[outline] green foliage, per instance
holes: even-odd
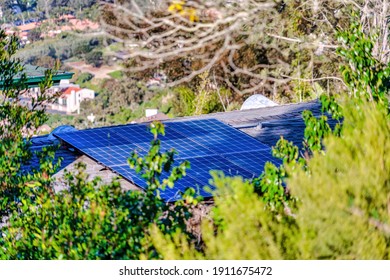
[[[55,68],[56,63],[59,61],[51,56],[43,56],[41,57],[35,58],[34,61],[29,61],[34,65],[42,67],[49,69],[51,69]]]
[[[31,30],[28,35],[29,40],[33,42],[36,41],[41,40],[41,37],[42,33],[40,29],[39,28],[35,28]]]
[[[204,114],[226,111],[230,99],[232,95],[230,91],[224,88],[216,88],[216,85],[211,83],[209,73],[207,72],[199,75],[199,84],[193,89],[187,86],[180,86],[174,89],[174,93],[175,95],[172,101],[172,105],[175,116],[184,116]]]
[[[1,205],[0,214],[9,212],[9,207],[14,207],[18,200],[18,194],[28,185],[34,182],[38,182],[43,186],[47,186],[47,177],[55,171],[55,168],[45,168],[40,172],[35,172],[27,174],[21,170],[21,166],[31,160],[34,155],[29,149],[31,136],[36,132],[37,128],[43,124],[47,118],[45,114],[44,107],[45,102],[49,101],[53,98],[46,93],[46,89],[52,85],[51,79],[52,75],[51,71],[45,72],[46,78],[40,85],[40,93],[34,98],[32,98],[30,106],[24,105],[20,102],[23,92],[26,88],[26,75],[22,74],[23,68],[21,62],[13,57],[16,51],[18,44],[16,37],[8,37],[1,29],[0,34],[0,94],[1,98],[0,105],[1,109],[0,118],[0,195],[6,202]],[[36,156],[42,156],[47,151],[38,151]]]
[[[293,167],[298,166],[302,167],[305,166],[305,161],[299,154],[299,148],[292,143],[286,140],[282,137],[273,148],[272,151],[273,156],[284,161],[278,168],[275,164],[268,162],[264,165],[264,170],[258,178],[253,179],[251,183],[253,184],[255,191],[260,197],[263,202],[266,203],[268,209],[276,213],[282,213],[287,210],[290,211],[291,209],[296,207],[297,198],[291,195],[288,188],[286,187],[285,182],[286,178],[288,178],[288,173],[286,169],[287,166]]]
[[[388,226],[389,222],[388,209],[390,163],[388,154],[390,126],[385,110],[378,110],[374,104],[363,103],[364,107],[356,106],[356,102],[349,102],[344,111],[345,117],[342,137],[330,136],[325,142],[327,152],[324,157],[316,153],[309,163],[310,174],[305,174],[301,171],[293,174],[292,179],[288,182],[292,192],[300,198],[302,204],[297,215],[297,220],[303,231],[307,232],[307,239],[301,240],[301,245],[304,249],[302,257],[307,258],[382,259],[389,259],[389,236]]]
[[[324,141],[326,154],[315,152],[307,164],[309,172],[294,165],[287,165],[288,174],[287,185],[292,194],[299,198],[299,207],[286,215],[279,214],[275,215],[270,214],[263,200],[255,190],[254,186],[238,177],[232,178],[214,175],[215,195],[215,205],[213,209],[212,221],[204,221],[202,228],[204,246],[201,252],[196,250],[177,235],[171,236],[165,235],[154,229],[153,241],[165,259],[319,259],[386,259],[390,257],[389,205],[390,185],[390,124],[386,110],[380,110],[373,104],[363,103],[364,107],[358,107],[355,102],[348,102],[344,107],[344,122],[342,137],[330,134]],[[288,158],[295,160],[295,156]]]
[[[328,117],[324,115],[317,119],[312,112],[307,111],[302,114],[306,125],[304,144],[304,157],[300,157],[298,147],[282,138],[273,150],[274,156],[283,159],[283,165],[279,167],[267,162],[263,174],[250,184],[238,178],[213,177],[216,187],[213,223],[205,222],[202,227],[204,246],[202,252],[197,251],[178,236],[162,236],[156,229],[154,240],[158,249],[164,254],[164,258],[229,259],[269,258],[274,259],[386,259],[390,258],[389,203],[389,172],[390,164],[388,152],[389,146],[390,123],[387,117],[388,91],[386,80],[388,68],[373,57],[372,52],[374,43],[361,30],[360,24],[352,24],[351,30],[338,33],[344,45],[337,51],[349,63],[341,67],[343,77],[356,98],[342,103],[332,95],[321,95],[322,111],[330,114],[333,119],[338,121],[333,130],[328,123]],[[246,214],[244,206],[254,210]],[[374,100],[374,104],[366,103]]]
[[[290,237],[295,230],[293,218],[286,216],[279,216],[271,215],[265,208],[265,204],[256,192],[252,184],[248,182],[243,182],[241,177],[225,177],[219,173],[213,173],[213,183],[216,188],[216,192],[214,193],[215,205],[211,214],[212,221],[207,220],[202,223],[202,236],[204,243],[202,252],[197,251],[196,249],[182,239],[179,234],[171,236],[161,234],[155,227],[153,233],[152,239],[158,250],[165,259],[217,259],[221,260],[244,259],[269,259],[296,258],[296,247]],[[290,227],[281,226],[289,221]]]
[[[102,65],[103,59],[103,52],[101,51],[94,51],[90,52],[85,55],[85,59],[87,63],[92,65],[96,67],[100,67]]]
[[[82,86],[84,84],[88,82],[93,79],[94,75],[89,73],[80,73],[77,78],[76,83]]]
[[[172,103],[173,103],[173,108],[177,116],[188,116],[193,115],[193,114],[195,110],[194,102],[195,98],[196,97],[194,92],[189,88],[184,86],[181,86],[174,89],[174,94],[176,95]]]
[[[110,72],[108,75],[115,79],[119,79],[123,78],[124,75],[122,71],[118,70],[116,71]]]
[[[145,113],[145,108],[157,108],[164,112],[169,111],[170,106],[164,100],[169,92],[158,89],[149,89],[141,83],[131,79],[123,79],[119,80],[112,79],[103,81],[97,86],[96,90],[98,94],[94,100],[87,101],[82,103],[82,114],[86,116],[92,113],[97,117],[95,123],[100,126],[110,124],[122,124],[130,122],[132,120],[144,117]]]
[[[45,56],[49,56],[55,59],[60,59],[62,62],[68,59],[73,58],[84,59],[85,55],[88,54],[94,50],[98,50],[102,47],[100,43],[102,39],[101,37],[97,37],[96,40],[92,40],[91,36],[87,35],[83,36],[77,36],[73,34],[64,32],[58,35],[62,37],[47,39],[41,41],[37,41],[31,44],[27,45],[23,48],[18,50],[16,56],[26,62],[30,63],[34,63],[40,58]],[[95,44],[97,40],[98,44]]]
[[[311,152],[315,151],[319,151],[323,150],[322,140],[333,131],[328,123],[328,119],[326,115],[323,115],[318,118],[314,117],[313,113],[310,111],[303,111],[303,118],[305,122],[304,143],[306,149]]]
[[[161,188],[170,187],[186,173],[187,161],[172,169],[174,151],[163,153],[160,149],[160,142],[157,138],[159,134],[164,133],[164,129],[161,123],[154,123],[151,129],[154,137],[149,153],[142,159],[135,152],[129,160],[131,166],[141,173],[148,185],[144,192],[140,191],[124,191],[116,180],[107,186],[97,178],[90,180],[85,172],[85,165],[79,164],[77,173],[66,172],[64,179],[65,189],[55,192],[51,189],[44,188],[38,183],[31,183],[29,189],[19,195],[19,208],[11,212],[6,224],[1,229],[3,238],[0,242],[0,259],[138,259],[142,257],[152,259],[160,257],[150,240],[149,227],[153,224],[166,234],[178,231],[186,232],[186,226],[185,222],[191,215],[186,204],[182,201],[169,204],[162,200],[158,194]],[[168,178],[159,181],[163,171],[169,174]]]
[[[283,181],[287,175],[285,170],[282,166],[278,167],[268,161],[265,165],[263,173],[257,178],[253,179],[252,183],[253,183],[256,193],[258,194],[262,201],[264,201],[270,210],[280,212],[286,207],[290,197],[283,185]]]
[[[346,83],[350,88],[352,92],[355,96],[379,103],[384,107],[388,107],[388,97],[389,89],[388,78],[390,75],[390,65],[385,65],[379,61],[374,56],[374,41],[376,38],[369,37],[363,32],[363,28],[356,20],[351,23],[350,28],[344,31],[340,31],[338,35],[339,41],[342,45],[337,52],[349,62],[341,66],[341,73]]]

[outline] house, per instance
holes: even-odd
[[[76,112],[79,113],[80,109],[80,105],[83,100],[90,99],[95,99],[95,92],[92,90],[84,88],[80,88],[75,86],[71,86],[60,90],[61,94],[56,101],[56,102],[49,105],[50,109],[56,111],[64,112],[68,114]]]
[[[26,83],[29,89],[35,89],[32,91],[36,91],[39,89],[39,85],[45,78],[45,72],[50,69],[29,64],[23,65],[24,69],[22,73],[18,73],[14,78],[13,76],[13,82],[17,83],[24,73],[27,79]],[[75,73],[59,70],[58,71],[54,71],[52,76],[53,86],[57,86],[63,81],[70,80]],[[0,89],[1,91],[4,81],[0,80]]]
[[[16,24],[15,30],[11,30],[11,28],[7,28],[7,34],[9,35],[14,34],[18,36],[23,44],[27,44],[31,42],[28,41],[28,35],[30,31],[44,24],[51,23],[49,24],[55,23],[58,25],[53,29],[42,33],[41,37],[53,37],[62,32],[67,31],[96,31],[101,27],[97,22],[93,22],[87,19],[82,20],[76,19],[76,17],[72,15],[63,15],[55,19],[39,21],[31,19],[25,24],[20,23]]]
[[[270,147],[274,146],[281,136],[301,146],[305,127],[302,117],[303,110],[311,110],[315,116],[321,116],[321,107],[319,103],[315,102],[300,103],[246,110],[228,112],[172,119],[165,122],[167,131],[171,138],[161,137],[163,149],[174,147],[179,153],[177,162],[186,159],[192,163],[192,167],[185,179],[179,179],[184,182],[178,187],[195,186],[199,178],[206,178],[201,183],[207,182],[208,171],[214,169],[222,169],[226,174],[239,175],[249,179],[255,173],[247,172],[256,169],[257,175],[261,172],[266,161],[270,161],[279,164],[278,160],[272,157]],[[93,177],[99,175],[106,183],[115,177],[119,177],[125,189],[142,191],[145,185],[135,172],[128,167],[126,159],[130,156],[131,151],[137,147],[141,147],[140,155],[146,154],[152,135],[146,131],[146,126],[135,124],[101,128],[78,131],[74,130],[62,132],[55,131],[50,135],[33,138],[33,144],[37,140],[62,144],[59,153],[66,157],[55,176],[60,188],[64,188],[61,178],[65,170],[74,170],[76,163],[81,161],[87,164],[87,172]],[[180,190],[174,189],[162,195],[167,201],[174,199]],[[218,153],[222,153],[229,152],[226,160]],[[132,139],[140,139],[144,138],[141,142],[134,144]],[[104,134],[106,139],[102,141],[96,140]],[[238,133],[242,139],[233,139]],[[235,165],[229,165],[229,159]],[[200,194],[205,195],[199,188]],[[213,129],[216,134],[210,133]],[[254,147],[252,152],[250,146]],[[212,128],[216,124],[216,129]]]

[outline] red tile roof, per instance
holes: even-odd
[[[72,91],[73,91],[77,92],[81,90],[81,88],[75,87],[69,87],[67,88],[62,91],[64,95],[70,95]]]

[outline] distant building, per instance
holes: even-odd
[[[87,19],[81,20],[77,19],[72,15],[63,15],[58,18],[54,19],[54,23],[57,23],[57,26],[53,29],[42,33],[41,36],[42,38],[47,37],[54,37],[62,32],[67,31],[95,31],[99,29],[100,25]],[[7,35],[14,35],[18,36],[21,40],[21,44],[27,44],[31,42],[28,39],[28,35],[30,31],[40,26],[44,23],[50,22],[47,20],[39,21],[35,20],[31,21],[31,20],[24,24],[21,22],[11,29],[12,26],[5,28]],[[20,8],[18,5],[16,9]],[[1,14],[1,7],[0,12]]]
[[[27,79],[26,83],[29,88],[36,92],[39,88],[39,84],[45,79],[45,71],[49,70],[49,69],[41,67],[28,64],[24,64],[24,70],[22,73],[18,73],[13,79],[15,83],[19,81],[22,75],[25,74]],[[71,79],[74,73],[59,70],[54,72],[52,77],[53,85],[56,86],[60,84],[64,81]],[[0,89],[1,91],[4,81],[0,80]]]
[[[46,104],[49,113],[64,113],[69,114],[77,112],[79,113],[81,102],[86,99],[95,99],[95,91],[85,88],[80,88],[78,85],[70,84],[70,80],[75,73],[63,71],[54,71],[52,78],[53,84],[52,88],[48,89],[47,93],[54,95],[59,95],[55,102]],[[45,78],[45,74],[46,68],[25,64],[23,74],[25,74],[27,78],[26,82],[29,89],[22,96],[21,102],[26,105],[31,104],[32,98],[36,98],[40,91],[39,85]],[[21,79],[21,72],[14,77],[14,81],[17,82]],[[0,91],[4,82],[0,79]]]
[[[159,88],[164,87],[166,82],[167,82],[167,77],[164,73],[160,72],[162,73],[154,73],[153,78],[149,79],[146,84],[147,87],[150,88]]]
[[[83,100],[90,99],[95,99],[95,92],[92,90],[84,88],[85,89],[74,86],[71,86],[61,90],[62,94],[56,99],[56,102],[49,105],[50,109],[57,111],[63,112],[69,114],[77,112],[78,114],[80,109],[80,105]]]

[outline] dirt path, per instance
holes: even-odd
[[[117,70],[121,70],[123,68],[122,67],[118,65],[112,66],[107,66],[105,65],[98,68],[92,66],[85,63],[86,62],[79,61],[77,62],[69,62],[65,63],[65,65],[78,70],[82,72],[87,72],[94,75],[95,78],[100,79],[109,78],[111,77],[107,74],[109,73]]]

